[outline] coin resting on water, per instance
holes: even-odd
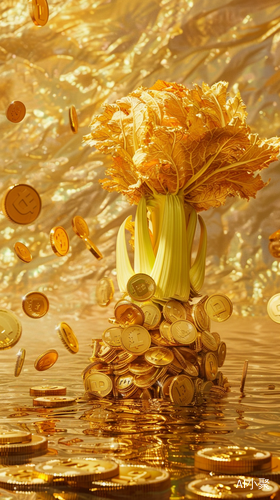
[[[0,487],[17,491],[27,491],[31,490],[36,491],[40,490],[44,488],[48,485],[48,482],[41,478],[39,476],[34,469],[34,464],[28,464],[24,465],[15,465],[7,467],[3,470],[0,470]],[[11,497],[6,496],[7,500]],[[1,500],[1,494],[0,499]]]
[[[19,340],[21,336],[22,332],[22,326],[16,315],[10,311],[4,309],[0,309],[0,350],[8,349],[14,346]]]
[[[42,397],[37,397],[33,400],[33,404],[34,406],[55,407],[59,407],[71,405],[75,403],[76,399],[72,397],[64,396],[40,396]]]
[[[195,456],[195,467],[201,469],[218,473],[246,473],[254,471],[259,471],[263,469],[269,469],[271,465],[271,453],[251,447],[227,446],[216,446],[212,447],[209,447],[196,451]]]
[[[14,248],[15,252],[19,259],[26,263],[27,263],[31,262],[32,258],[32,256],[29,250],[24,244],[20,242],[16,242],[14,246]]]
[[[29,431],[25,431],[20,429],[12,429],[6,428],[8,429],[2,428],[0,426],[0,445],[5,444],[20,443],[27,442],[31,441],[32,437],[32,435]]]
[[[34,364],[35,369],[39,371],[43,371],[48,369],[52,367],[54,365],[58,358],[58,354],[56,350],[52,349],[47,351],[41,355],[37,358]]]
[[[24,225],[33,223],[39,215],[41,210],[41,199],[39,194],[33,187],[26,184],[18,184],[9,188],[4,197],[2,201],[2,209],[5,216],[10,220],[15,223]]]
[[[63,343],[67,350],[74,354],[78,352],[79,350],[79,346],[78,341],[72,329],[67,323],[63,322],[61,322],[56,328],[61,339]]]
[[[41,451],[46,451],[48,447],[48,440],[43,436],[36,435],[32,434],[30,440],[17,443],[6,444],[0,445],[0,456],[19,455],[25,455],[30,454]]]
[[[20,101],[13,101],[8,107],[6,111],[6,116],[8,120],[14,123],[18,123],[22,121],[25,116],[26,112],[26,108],[24,104]]]
[[[24,296],[22,302],[22,307],[25,313],[30,317],[36,319],[43,317],[48,311],[49,307],[49,303],[48,299],[44,293],[38,292],[30,292]]]
[[[106,459],[90,458],[86,459],[76,458],[78,459],[66,458],[62,458],[49,461],[35,465],[35,470],[39,473],[39,477],[49,481],[62,483],[63,479],[67,482],[73,482],[77,484],[90,483],[95,480],[112,478],[117,475],[119,471],[119,467],[116,462]]]
[[[49,385],[43,386],[44,385],[40,386],[35,386],[30,388],[30,395],[37,396],[41,396],[60,395],[65,395],[67,390],[66,387],[52,385],[54,386],[47,386]]]
[[[57,226],[53,228],[52,229],[50,233],[50,241],[53,252],[58,256],[64,256],[68,253],[70,246],[69,239],[66,230],[61,226]]]

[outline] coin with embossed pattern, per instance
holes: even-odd
[[[80,216],[74,216],[72,220],[72,227],[74,231],[81,239],[85,238],[89,236],[89,229],[87,224],[85,220]]]
[[[144,313],[145,317],[144,324],[143,326],[149,330],[156,329],[157,329],[161,321],[161,311],[159,307],[155,304],[152,302],[146,302],[148,303],[144,303],[141,307]]]
[[[14,246],[14,248],[15,252],[19,259],[26,263],[30,263],[32,260],[32,256],[29,250],[24,244],[20,242],[16,242]]]
[[[218,365],[219,367],[223,366],[226,356],[226,344],[223,342],[222,341],[219,345],[217,353],[218,361]]]
[[[42,354],[43,355],[38,356],[34,364],[35,369],[39,371],[44,371],[50,368],[54,365],[58,358],[58,354],[56,350],[52,349],[51,349]]]
[[[111,327],[109,328],[103,332],[102,337],[103,341],[109,346],[113,348],[120,348],[121,346],[121,338],[122,328],[118,327]]]
[[[38,397],[34,398],[33,403],[34,406],[53,407],[61,407],[70,405],[75,404],[76,400],[75,398],[66,396],[40,396],[42,397]]]
[[[25,116],[26,112],[26,108],[24,104],[20,101],[13,101],[8,107],[6,111],[6,116],[8,120],[14,123],[18,123],[22,121]]]
[[[50,232],[50,241],[53,252],[58,256],[65,256],[69,251],[70,246],[69,239],[68,235],[65,229],[61,226],[57,226],[53,228],[52,228]]]
[[[277,293],[270,298],[267,304],[267,311],[269,316],[274,322],[279,323],[280,323],[280,293]]]
[[[56,328],[61,340],[68,351],[74,354],[78,352],[79,350],[79,344],[77,339],[72,329],[67,323],[63,322],[61,322]]]
[[[102,307],[105,307],[109,305],[114,295],[114,287],[113,282],[110,278],[106,277],[100,279],[97,284],[96,287],[96,297],[98,305]]]
[[[29,0],[29,7],[30,15],[34,24],[37,26],[45,26],[48,21],[49,17],[49,11],[48,4],[47,0]]]
[[[144,327],[139,325],[131,326],[123,329],[121,336],[121,343],[123,348],[131,354],[140,355],[144,353],[149,349],[151,342],[151,337],[148,331]]]
[[[15,223],[23,225],[30,224],[36,220],[40,213],[41,209],[41,199],[39,194],[33,187],[26,184],[18,184],[9,188],[4,197],[2,201],[2,209],[5,216],[10,220]]]
[[[180,343],[181,344],[186,344],[186,345],[190,344],[196,340],[197,336],[197,331],[195,327],[190,321],[183,319],[179,320],[177,320],[173,323],[171,324],[170,329],[171,334],[175,341]]]
[[[115,307],[115,316],[117,321],[122,327],[126,327],[134,325],[143,325],[145,318],[143,310],[137,305],[127,301],[123,300]]]
[[[266,489],[260,489],[258,480],[256,482],[256,477],[232,476],[224,476],[218,475],[220,476],[194,480],[187,484],[186,489],[187,494],[186,498],[190,498],[189,493],[194,498],[219,499],[223,498],[232,500],[239,499],[255,499],[266,500],[279,497],[279,486],[272,481],[268,481]]]
[[[218,372],[218,362],[217,358],[214,353],[210,352],[207,352],[205,356],[204,361],[204,365],[205,375],[208,381],[209,380],[213,380],[215,379]]]
[[[48,299],[44,293],[38,292],[29,292],[23,297],[22,302],[22,307],[25,314],[34,319],[38,319],[44,316],[48,312],[49,308],[49,303]]]
[[[0,309],[0,350],[8,349],[14,346],[19,340],[21,336],[22,332],[22,326],[16,315],[10,311],[4,309]]]
[[[144,356],[146,361],[152,365],[158,367],[169,365],[169,364],[173,362],[174,356],[171,350],[167,348],[161,347],[152,347],[145,352]]]
[[[104,373],[103,373],[96,371],[91,371],[91,372],[84,380],[84,382],[85,390],[90,392],[98,397],[104,397],[108,395],[111,391],[113,387],[112,381],[110,377]]]
[[[191,403],[194,395],[194,385],[192,379],[186,375],[180,374],[181,375],[175,376],[169,388],[169,393],[171,401],[180,406],[185,406]]]
[[[44,480],[52,481],[53,483],[57,482],[62,485],[64,480],[67,483],[74,483],[77,485],[82,485],[85,483],[90,483],[95,480],[107,479],[116,476],[119,471],[119,467],[117,463],[108,459],[90,458],[85,459],[77,458],[62,458],[40,463],[35,466],[35,469]]]
[[[214,321],[218,322],[222,322],[226,320],[231,316],[233,309],[232,303],[230,299],[226,295],[220,294],[215,294],[210,296],[209,296],[204,305],[205,310],[209,317]]]
[[[184,306],[179,301],[175,300],[171,300],[167,301],[163,308],[163,315],[166,320],[171,323],[177,320],[182,319],[186,320],[187,316],[187,312]]]
[[[22,491],[39,491],[45,488],[51,484],[39,477],[38,473],[34,470],[34,464],[27,464],[25,465],[16,465],[7,467],[3,470],[0,470],[0,487],[7,489],[11,489],[19,492]],[[0,494],[0,499],[2,498]]]
[[[24,363],[25,360],[26,350],[22,348],[18,351],[15,367],[14,376],[17,377],[19,376],[22,370]]]
[[[142,273],[137,273],[130,278],[127,283],[127,291],[129,295],[132,299],[140,302],[149,300],[154,296],[156,289],[156,285],[152,277],[146,274]]]

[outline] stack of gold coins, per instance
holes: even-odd
[[[226,345],[221,339],[219,333],[211,330],[211,320],[222,323],[232,315],[232,303],[227,296],[220,294],[191,299],[187,302],[171,299],[160,305],[154,298],[156,287],[154,280],[146,274],[140,273],[132,276],[127,284],[127,294],[115,304],[114,313],[115,317],[108,320],[112,325],[104,330],[101,341],[93,339],[93,352],[90,359],[91,363],[82,373],[85,389],[92,397],[101,398],[109,396],[128,398],[157,397],[167,399],[180,406],[199,403],[209,393],[215,397],[222,397],[229,389],[229,383],[220,370],[224,363],[226,355]]]

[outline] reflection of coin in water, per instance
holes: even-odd
[[[48,21],[49,15],[49,11],[48,4],[47,0],[29,0],[29,7],[30,13],[33,23],[37,26],[45,26]]]
[[[41,355],[37,358],[34,364],[36,370],[41,371],[42,371],[46,370],[50,368],[54,365],[58,358],[58,354],[56,350],[52,349],[47,351]]]
[[[67,323],[63,322],[62,322],[57,326],[57,330],[60,337],[63,343],[68,350],[69,351],[74,354],[78,352],[79,350],[79,346],[78,341],[72,329]]]
[[[6,111],[6,116],[8,120],[14,123],[18,123],[22,121],[25,116],[26,112],[26,109],[24,104],[20,101],[13,101],[8,107]]]
[[[146,274],[142,273],[137,273],[130,278],[127,283],[127,291],[129,295],[132,299],[140,302],[149,300],[154,295],[156,290],[156,286],[155,282],[152,277]]]
[[[68,253],[70,245],[69,243],[69,239],[66,231],[63,227],[59,226],[52,228],[52,229],[50,233],[50,241],[52,249],[55,254],[59,256],[64,256]]]
[[[14,346],[19,340],[21,336],[22,331],[22,327],[20,322],[14,313],[8,310],[0,309],[0,350],[8,349]]]
[[[29,250],[24,244],[20,242],[16,242],[14,246],[14,249],[16,254],[20,260],[27,263],[31,262],[32,258],[32,256]]]
[[[82,239],[89,236],[89,229],[87,224],[85,220],[80,216],[75,216],[72,220],[72,227],[75,233]]]
[[[78,119],[76,109],[74,105],[72,105],[69,109],[69,121],[71,129],[73,133],[77,133],[78,131]]]
[[[35,319],[43,317],[48,311],[49,307],[49,302],[47,298],[43,293],[39,292],[30,292],[23,297],[22,306],[25,313],[30,317]]]
[[[18,353],[17,352],[17,356],[15,368],[14,374],[17,378],[20,374],[21,373],[25,358],[26,352],[26,350],[24,349],[20,349]]]
[[[41,209],[41,199],[39,194],[33,187],[26,184],[19,184],[13,186],[9,188],[4,197],[2,201],[2,209],[5,216],[10,220],[15,223],[24,225],[33,223],[40,213]]]

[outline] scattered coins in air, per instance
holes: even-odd
[[[279,323],[280,323],[280,293],[277,293],[270,298],[267,304],[267,312],[269,316],[274,322]]]
[[[30,395],[38,397],[39,396],[45,396],[66,395],[67,388],[63,386],[48,385],[44,386],[35,386],[30,388]]]
[[[114,287],[113,282],[110,278],[106,277],[100,279],[97,284],[96,287],[96,296],[97,302],[99,306],[104,307],[108,306],[112,300],[114,295]]]
[[[53,407],[62,407],[71,405],[75,404],[76,400],[75,398],[66,396],[42,396],[34,398],[33,403],[34,406]]]
[[[62,342],[68,351],[74,354],[78,352],[79,350],[79,346],[78,341],[72,329],[67,323],[63,322],[61,322],[56,328],[60,338]]]
[[[249,473],[256,471],[266,470],[271,468],[271,453],[263,450],[259,450],[253,447],[225,446],[216,446],[214,447],[204,448],[195,452],[195,467],[203,470],[215,472],[215,474],[236,474]]]
[[[47,370],[53,366],[56,362],[58,358],[58,354],[56,350],[52,349],[50,349],[41,355],[37,358],[34,364],[35,369],[38,371],[43,371]]]
[[[8,107],[6,111],[6,116],[8,120],[14,123],[18,123],[22,121],[24,119],[26,112],[26,108],[24,104],[20,101],[13,101]]]
[[[10,220],[18,224],[25,225],[33,223],[39,215],[41,210],[41,199],[39,194],[33,187],[26,184],[19,184],[13,186],[9,188],[4,197],[2,201],[2,209],[5,216]]]
[[[73,133],[76,134],[78,131],[78,119],[76,109],[74,105],[72,105],[69,109],[69,119],[70,127]]]
[[[93,242],[87,237],[86,237],[82,239],[84,241],[87,248],[92,254],[93,255],[98,259],[96,260],[101,260],[103,257],[102,253],[99,250]]]
[[[19,340],[21,336],[22,332],[22,326],[16,315],[12,312],[4,309],[0,309],[0,350],[8,349],[14,346]]]
[[[245,360],[243,368],[242,376],[241,381],[240,388],[240,392],[243,393],[245,385],[247,375],[248,365],[248,360]]]
[[[14,376],[17,377],[19,376],[22,370],[24,363],[25,359],[26,351],[25,349],[21,348],[17,354],[17,357],[15,367]]]
[[[279,259],[280,257],[280,230],[278,230],[273,233],[273,234],[269,236],[269,250],[272,256],[275,258]]]
[[[49,9],[47,0],[29,0],[29,9],[31,18],[33,22],[36,26],[44,26],[47,24],[49,17]]]
[[[30,292],[24,296],[22,302],[22,306],[23,310],[27,316],[32,317],[30,318],[38,319],[44,316],[48,312],[49,308],[49,303],[48,299],[44,293],[38,292]]]
[[[58,256],[65,256],[69,251],[70,246],[68,234],[64,228],[60,226],[53,227],[50,233],[50,241],[53,252]]]
[[[89,235],[89,229],[87,224],[85,220],[80,216],[75,216],[72,220],[72,227],[75,233],[82,239],[87,238]]]
[[[24,244],[20,242],[16,242],[14,246],[14,248],[15,252],[19,259],[26,263],[30,263],[32,259],[32,256],[29,250]]]

